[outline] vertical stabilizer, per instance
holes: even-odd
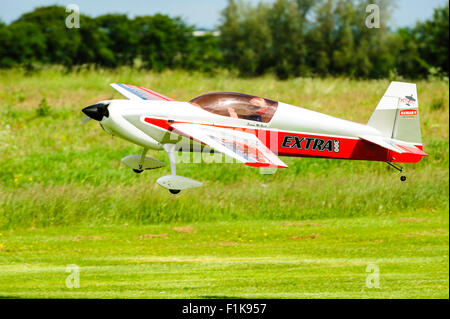
[[[381,132],[384,136],[395,139],[416,144],[422,144],[421,135],[416,84],[401,82],[391,82],[385,93],[368,122],[367,125],[375,128]]]

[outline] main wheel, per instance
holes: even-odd
[[[139,169],[138,169],[134,169],[132,170],[136,173],[141,173],[144,171]]]
[[[182,190],[171,189],[169,189],[170,193],[175,194],[181,193],[179,192]]]
[[[400,178],[402,182],[406,180],[406,176],[402,175]]]

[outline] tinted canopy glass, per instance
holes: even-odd
[[[210,93],[199,96],[191,100],[190,103],[207,111],[216,114],[224,116],[255,121],[267,123],[271,120],[278,106],[278,102],[260,97],[240,93],[228,92],[217,92],[213,93]]]

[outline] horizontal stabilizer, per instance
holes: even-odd
[[[417,147],[408,145],[403,145],[397,144],[397,146],[403,149],[409,153],[417,155],[426,156],[428,156],[428,154],[424,152],[420,149]]]
[[[380,136],[376,136],[366,135],[364,136],[360,136],[361,139],[374,144],[378,145],[382,147],[398,153],[402,153],[407,152],[403,149],[398,147],[393,144],[391,139]]]
[[[366,141],[397,153],[405,153],[418,155],[423,156],[428,156],[428,154],[424,152],[419,148],[413,145],[389,138],[381,136],[367,135],[362,135],[364,136],[359,136],[362,140]]]

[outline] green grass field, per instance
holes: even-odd
[[[383,163],[299,158],[282,158],[290,167],[270,175],[259,174],[259,170],[236,164],[178,164],[177,173],[204,182],[204,187],[172,195],[155,183],[157,178],[168,174],[169,167],[136,175],[119,161],[123,156],[140,153],[139,147],[108,135],[93,121],[81,126],[81,108],[103,99],[122,98],[108,84],[112,82],[123,82],[151,88],[178,100],[186,100],[209,91],[238,91],[267,97],[362,123],[366,122],[389,84],[389,80],[354,80],[338,78],[277,80],[270,76],[243,80],[225,72],[214,75],[176,71],[156,73],[126,69],[81,71],[77,73],[65,73],[55,67],[27,75],[19,70],[0,71],[0,297],[89,298],[252,298],[449,298],[449,214],[449,87],[446,81],[417,81],[424,150],[431,155],[419,163],[406,165],[407,182],[400,182],[398,173]],[[71,264],[80,266],[80,288],[66,288],[66,266]],[[366,288],[366,266],[375,263],[379,268],[380,288]],[[150,156],[168,162],[165,152],[151,152]]]

